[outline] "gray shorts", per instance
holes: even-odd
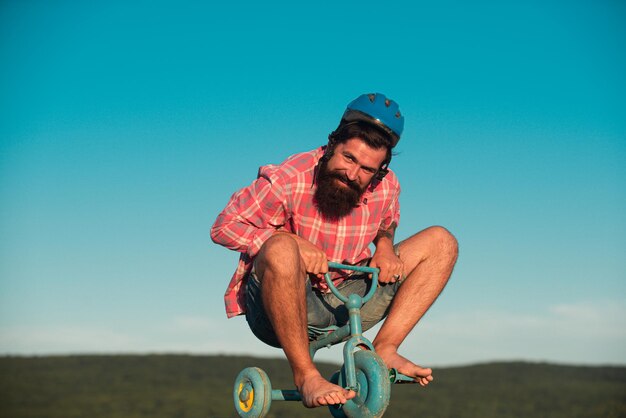
[[[311,286],[311,282],[307,275],[306,279],[306,297],[309,334],[311,340],[314,328],[325,328],[331,326],[344,326],[348,321],[349,317],[348,312],[343,303],[331,293],[322,293]],[[246,285],[246,319],[254,335],[262,341],[269,345],[281,348],[264,308],[261,296],[261,286],[254,270],[248,277]],[[361,309],[362,328],[365,332],[387,316],[391,302],[401,282],[382,284],[378,287],[374,295]],[[364,296],[370,288],[371,281],[366,274],[354,274],[338,285],[338,288],[342,294],[347,296],[354,293]],[[286,291],[284,298],[294,297]]]

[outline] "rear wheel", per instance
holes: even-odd
[[[233,393],[235,408],[239,416],[243,418],[264,418],[269,411],[272,398],[271,394],[272,392],[270,380],[267,375],[262,369],[255,367],[249,367],[240,372],[235,381]]]

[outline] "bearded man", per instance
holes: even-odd
[[[361,95],[349,104],[337,129],[330,134],[328,144],[311,151],[293,155],[280,164],[261,167],[257,179],[250,185],[236,192],[216,220],[211,230],[212,241],[241,253],[239,264],[224,296],[228,318],[244,314],[253,333],[266,344],[282,348],[292,369],[294,382],[306,407],[341,404],[354,397],[355,393],[334,384],[323,378],[313,363],[309,351],[309,330],[343,325],[348,322],[348,312],[332,294],[323,279],[330,261],[351,265],[367,265],[380,269],[379,286],[373,296],[361,309],[363,332],[384,319],[384,323],[373,341],[373,346],[388,368],[393,368],[424,386],[433,380],[432,370],[415,364],[398,353],[399,346],[427,311],[446,285],[457,259],[457,242],[450,232],[439,226],[427,228],[394,245],[394,236],[400,217],[398,178],[388,167],[395,147],[403,131],[404,121],[397,104],[380,93]],[[366,294],[372,282],[368,275],[349,271],[330,271],[333,282],[343,294]],[[369,244],[375,247],[373,255]]]

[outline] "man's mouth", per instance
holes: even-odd
[[[333,176],[333,177],[341,188],[347,189],[351,190],[355,192],[360,192],[360,189],[357,183],[349,180],[347,178],[343,178],[339,176]]]
[[[337,177],[335,177],[335,180],[339,183],[346,187],[350,187],[350,186],[347,180]]]

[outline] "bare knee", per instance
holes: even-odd
[[[289,272],[292,273],[301,269],[300,257],[297,243],[289,234],[276,234],[269,238],[262,246],[255,260],[255,268],[260,277],[264,277],[267,270],[280,274]]]
[[[428,235],[434,254],[438,254],[454,262],[458,256],[458,241],[449,230],[441,226],[431,226],[424,231],[422,231]]]
[[[453,266],[455,264],[458,254],[458,244],[456,239],[446,228],[439,226],[432,226],[412,236],[399,244],[400,257],[410,271],[416,266],[427,259],[434,260]]]

